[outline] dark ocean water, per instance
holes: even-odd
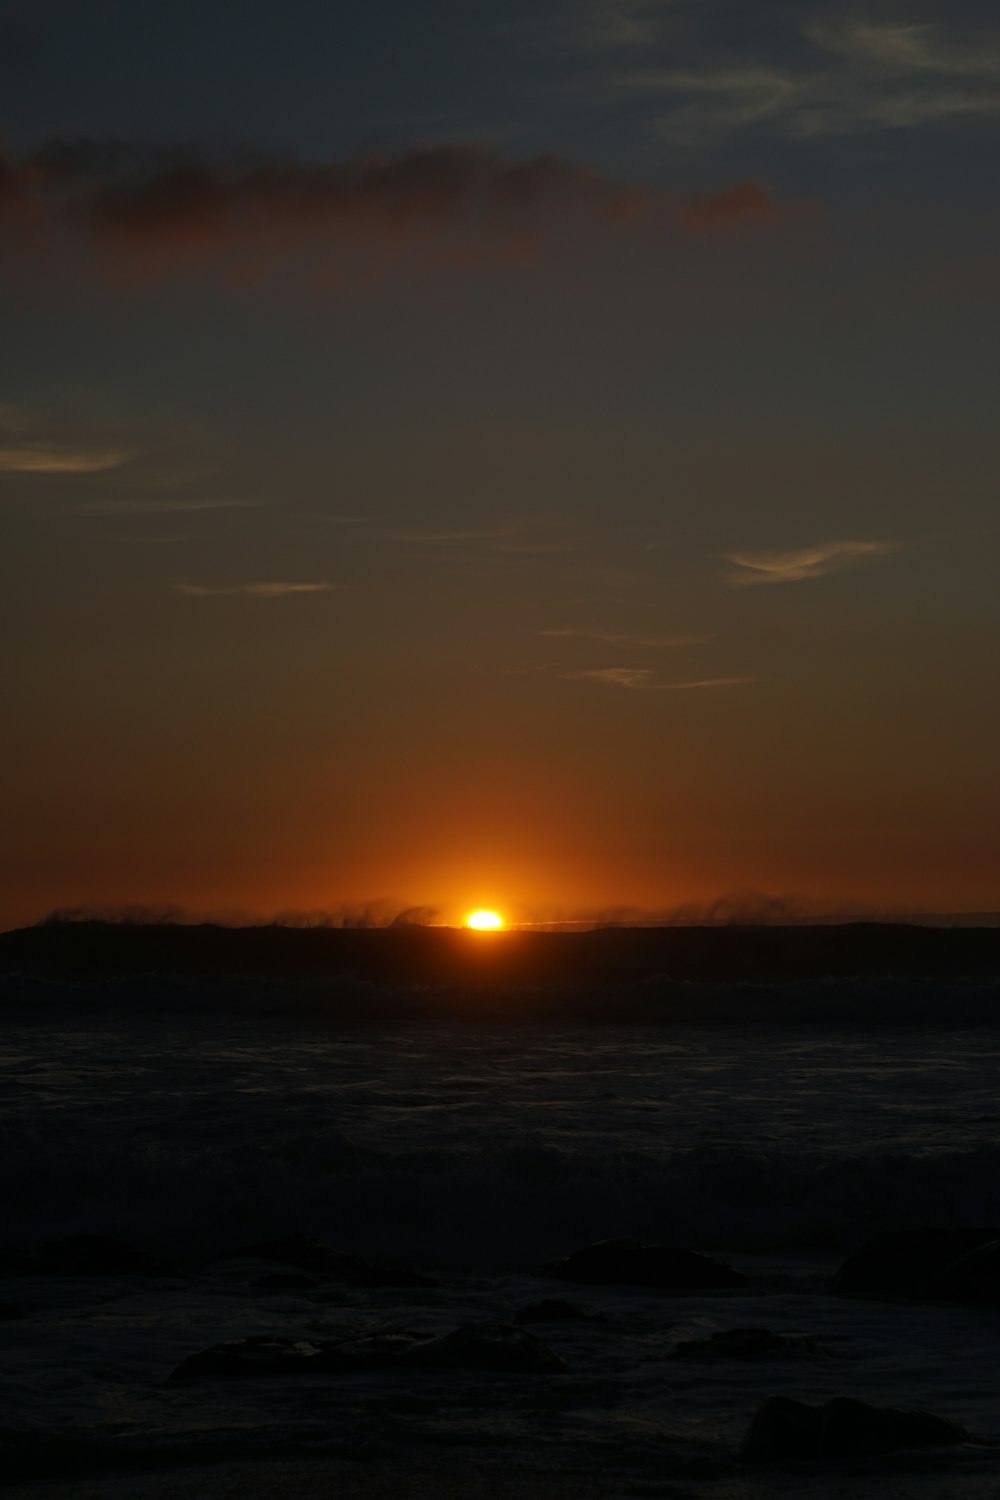
[[[587,1001],[588,1020],[498,1022],[494,995],[481,1016],[471,995],[465,1021],[359,1022],[357,990],[348,989],[350,1022],[326,991],[234,990],[168,980],[15,992],[3,1029],[0,1191],[8,1246],[82,1232],[110,1234],[176,1259],[186,1276],[167,1284],[138,1278],[16,1277],[4,1293],[24,1315],[8,1322],[7,1414],[18,1433],[43,1441],[54,1432],[133,1443],[196,1443],[197,1433],[250,1431],[263,1447],[392,1429],[400,1440],[508,1444],[521,1455],[593,1446],[624,1474],[670,1450],[729,1460],[762,1392],[819,1400],[847,1392],[943,1410],[987,1438],[1000,1437],[993,1384],[999,1310],[848,1303],[829,1294],[829,1276],[843,1254],[877,1231],[929,1223],[979,1225],[1000,1220],[1000,1033],[991,986],[810,985],[791,992],[696,986],[657,997],[655,1019],[617,1024]],[[397,1326],[440,1332],[465,1321],[496,1321],[553,1288],[536,1275],[544,1260],[594,1240],[623,1235],[705,1249],[750,1271],[749,1291],[676,1295],[578,1288],[602,1322],[539,1330],[574,1372],[555,1406],[495,1380],[474,1392],[442,1375],[414,1392],[382,1384],[305,1396],[250,1383],[191,1394],[165,1382],[180,1358],[221,1338],[260,1333],[345,1335]],[[202,1268],[219,1251],[295,1230],[357,1254],[395,1257],[435,1275],[438,1288],[263,1293]],[[845,1360],[843,1364],[691,1373],[667,1358],[677,1339],[748,1324],[818,1337]],[[993,1473],[989,1449],[954,1458],[949,1491],[930,1473],[871,1493],[972,1495]]]
[[[184,1252],[207,1253],[241,1236],[278,1232],[284,1222],[361,1251],[405,1248],[410,1258],[460,1266],[526,1265],[584,1239],[627,1233],[732,1249],[844,1247],[875,1230],[935,1218],[978,1224],[994,1217],[1000,1180],[1000,1027],[959,1027],[738,1024],[618,1025],[451,1023],[344,1027],[320,1017],[111,1011],[92,1004],[8,1023],[2,1055],[4,1109],[0,1177],[9,1238],[27,1239],[95,1227]]]

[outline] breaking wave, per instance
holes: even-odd
[[[593,1239],[626,1235],[717,1249],[748,1251],[851,1247],[872,1233],[930,1222],[973,1225],[994,1221],[1000,1186],[1000,1146],[924,1154],[902,1152],[844,1153],[713,1149],[661,1154],[631,1150],[569,1151],[529,1138],[469,1150],[441,1147],[409,1152],[374,1151],[328,1129],[288,1135],[245,1151],[194,1140],[155,1146],[82,1137],[47,1142],[35,1131],[7,1130],[0,1141],[0,1195],[9,1209],[4,1238],[15,1244],[95,1229],[187,1257],[212,1254],[242,1240],[269,1238],[296,1228],[356,1252],[400,1256],[420,1264],[521,1269]]]

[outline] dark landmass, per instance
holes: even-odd
[[[506,931],[487,934],[441,927],[342,928],[240,927],[76,921],[53,922],[0,934],[0,973],[56,980],[96,981],[141,975],[292,980],[351,978],[393,988],[440,987],[551,987],[585,989],[638,984],[654,978],[677,981],[768,984],[832,978],[983,980],[1000,979],[1000,928],[943,928],[881,923],[851,923],[838,926],[609,928],[577,932]]]

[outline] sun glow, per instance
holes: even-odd
[[[480,931],[494,931],[502,929],[504,925],[502,917],[497,912],[489,910],[476,910],[467,917],[465,925],[469,928]]]

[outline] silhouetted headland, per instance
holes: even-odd
[[[488,935],[448,927],[308,928],[79,921],[53,921],[0,935],[0,972],[58,980],[101,980],[133,975],[315,980],[349,977],[388,987],[551,987],[581,989],[634,985],[655,978],[684,982],[769,984],[842,978],[949,980],[1000,978],[1000,930],[993,928],[942,928],[865,922],[826,926],[608,928],[575,932],[505,931]]]

